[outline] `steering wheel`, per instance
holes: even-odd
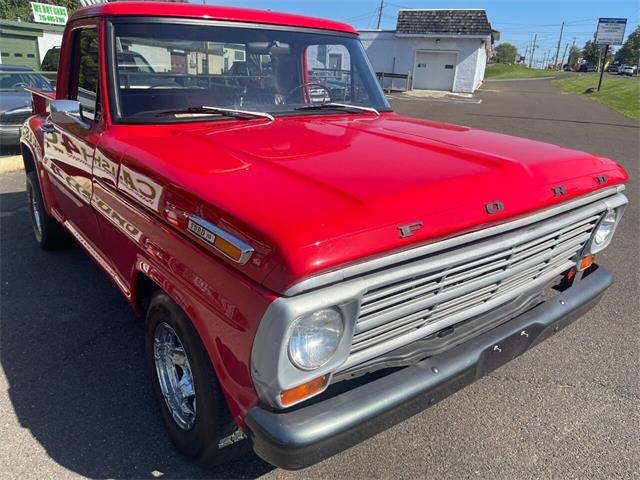
[[[287,97],[289,97],[295,92],[300,89],[304,88],[308,88],[312,87],[321,89],[325,91],[327,95],[325,98],[327,98],[327,102],[331,102],[331,93],[330,89],[323,85],[319,83],[315,82],[307,82],[299,85],[293,88],[287,93]],[[309,98],[310,96],[310,92],[308,92]]]

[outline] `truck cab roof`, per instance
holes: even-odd
[[[88,17],[103,16],[134,16],[177,17],[205,20],[212,20],[232,22],[256,23],[328,30],[352,34],[357,34],[356,30],[351,26],[340,22],[304,16],[259,10],[230,7],[166,2],[115,2],[88,6],[76,11],[71,20]]]

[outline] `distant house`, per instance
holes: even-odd
[[[377,72],[411,74],[410,88],[415,89],[440,90],[465,93],[472,93],[480,86],[483,80],[487,59],[490,55],[493,42],[499,39],[499,33],[491,28],[485,10],[472,10],[468,9],[454,10],[403,10],[398,13],[397,26],[395,30],[360,30],[361,39],[370,61]]]

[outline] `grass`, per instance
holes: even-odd
[[[486,66],[485,79],[492,79],[496,80],[501,79],[511,79],[528,78],[547,77],[553,76],[558,72],[554,72],[543,70],[539,70],[531,69],[521,64],[516,65],[504,64],[494,64]]]
[[[553,83],[561,89],[567,92],[575,93],[603,104],[626,116],[640,121],[640,81],[631,79],[611,76],[605,74],[600,92],[595,92],[597,87],[598,79],[598,75],[577,75],[567,78],[554,81]],[[585,93],[588,88],[593,88],[594,93]]]

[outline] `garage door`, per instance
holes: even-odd
[[[35,37],[25,37],[6,34],[2,34],[0,45],[1,63],[4,65],[23,66],[27,66],[35,69],[39,68],[38,50],[37,41]]]
[[[437,52],[417,52],[414,72],[413,89],[443,90],[451,91],[453,88],[455,73],[457,54],[453,53]]]

